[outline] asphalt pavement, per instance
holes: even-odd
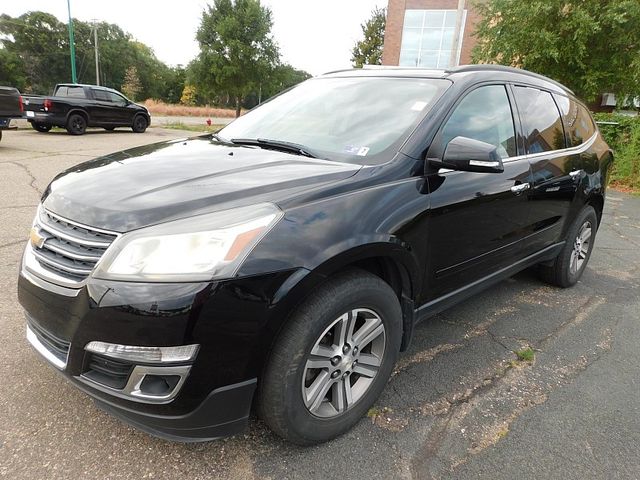
[[[43,134],[27,130],[5,133],[0,145],[0,340],[0,477],[11,479],[306,479],[429,479],[433,478],[550,479],[640,479],[640,208],[640,198],[613,191],[608,194],[603,221],[589,266],[577,286],[564,290],[543,285],[531,270],[520,274],[419,325],[411,349],[403,354],[379,402],[352,431],[330,443],[310,448],[295,447],[274,436],[259,420],[253,419],[247,433],[221,441],[197,444],[179,444],[157,439],[119,422],[96,408],[89,398],[68,384],[41,360],[26,342],[24,318],[15,293],[19,263],[38,200],[49,181],[61,170],[99,155],[128,147],[187,136],[192,133],[152,128],[144,134],[96,131],[74,138],[62,132]],[[519,360],[514,352],[529,347],[536,352],[532,362]]]

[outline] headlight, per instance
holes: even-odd
[[[93,277],[107,279],[159,282],[182,281],[206,281],[215,278],[229,278],[234,276],[243,261],[252,249],[268,231],[284,214],[274,205],[270,204],[260,204],[252,206],[237,208],[214,213],[196,216],[138,230],[123,235],[114,242],[96,267]]]

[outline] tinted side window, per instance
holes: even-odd
[[[550,93],[528,87],[515,87],[514,91],[527,143],[527,153],[536,153],[566,148],[564,130],[558,109]]]
[[[106,91],[98,89],[92,89],[95,99],[99,101],[103,101],[107,102],[110,101],[109,97]]]
[[[570,146],[578,146],[591,137],[595,133],[596,129],[590,114],[585,108],[574,100],[568,98],[561,95],[554,95],[561,112],[567,134],[567,140]]]
[[[113,103],[120,105],[124,105],[126,104],[126,100],[121,96],[112,92],[106,92],[109,97],[109,100]]]
[[[447,145],[454,137],[461,136],[485,142],[497,147],[499,155],[503,158],[511,157],[516,155],[515,132],[512,113],[508,97],[504,85],[492,85],[475,89],[465,97],[461,101],[443,128],[442,135],[443,145]]]
[[[83,87],[75,87],[70,86],[66,87],[60,87],[56,92],[56,96],[66,97],[81,98],[86,98],[85,92]]]

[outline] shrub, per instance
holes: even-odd
[[[185,85],[180,101],[181,104],[189,106],[196,106],[196,96],[197,94],[196,87],[192,85]]]
[[[610,180],[614,186],[640,191],[640,116],[630,116],[612,113],[598,113],[594,115],[598,122],[614,122],[615,125],[599,124],[599,128],[606,141],[614,151],[614,162]]]

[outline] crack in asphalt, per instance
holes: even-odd
[[[17,245],[26,243],[26,239],[19,239],[21,240],[17,240],[1,244],[0,245],[0,249],[9,247]]]
[[[23,209],[21,208],[35,208],[39,205],[37,204],[29,204],[25,205],[16,205],[4,206],[0,206],[0,210]]]
[[[534,373],[521,374],[522,379],[521,385],[538,390],[538,396],[531,401],[526,401],[526,395],[513,397],[514,404],[507,415],[496,415],[497,421],[485,428],[482,444],[472,443],[463,456],[450,458],[439,471],[451,473],[468,461],[470,457],[497,443],[508,434],[510,425],[526,411],[545,402],[549,394],[558,388],[571,384],[576,378],[610,352],[612,343],[612,330],[621,321],[617,317],[613,323],[601,332],[601,340],[595,345],[596,351],[589,349],[570,365],[564,365],[560,362],[540,367],[541,373],[547,372],[547,376],[540,374],[536,376],[533,368],[526,370]],[[516,367],[512,365],[500,367],[494,375],[478,382],[461,394],[454,394],[453,400],[445,396],[435,402],[423,406],[421,413],[434,416],[447,415],[432,430],[421,448],[412,456],[410,469],[413,478],[438,478],[432,467],[440,458],[439,453],[448,437],[454,436],[453,426],[461,423],[473,410],[470,404],[474,402],[491,402],[503,399],[498,394],[500,390],[515,383],[506,377],[514,371],[523,371],[521,367]],[[525,338],[517,339],[527,343],[539,352],[543,352],[542,348],[557,340],[572,328],[591,318],[597,308],[607,303],[607,298],[600,295],[592,295],[578,308],[576,314],[538,342],[531,342]],[[481,334],[487,333],[490,339],[510,351],[512,351],[497,338],[514,338],[512,337],[499,337],[490,331],[491,322]],[[607,292],[607,296],[614,297],[618,292],[635,287],[626,285],[618,286]],[[626,273],[633,277],[640,271],[640,264]],[[445,323],[460,325],[460,323],[441,320]],[[556,379],[556,385],[552,384],[549,379]],[[456,416],[460,417],[458,423],[454,422]],[[465,322],[461,322],[470,327],[474,326]],[[460,429],[463,435],[467,429]],[[451,441],[456,445],[456,438]],[[475,331],[479,330],[476,324]]]
[[[570,384],[591,366],[611,351],[611,329],[605,328],[601,335],[601,339],[595,346],[596,350],[591,349],[571,363],[555,362],[535,369],[533,364],[506,365],[490,378],[482,380],[452,400],[444,398],[430,404],[422,413],[443,417],[432,429],[423,446],[412,456],[410,468],[412,478],[440,478],[450,474],[474,456],[495,445],[508,435],[510,427],[523,413],[546,402],[552,392]],[[441,452],[447,447],[454,454],[450,455]],[[474,415],[482,416],[483,421]]]
[[[41,197],[43,193],[35,184],[37,180],[33,173],[31,171],[28,166],[22,164],[15,161],[8,161],[2,163],[7,163],[16,166],[24,171],[28,175],[30,179],[29,186],[38,193],[39,197]]]

